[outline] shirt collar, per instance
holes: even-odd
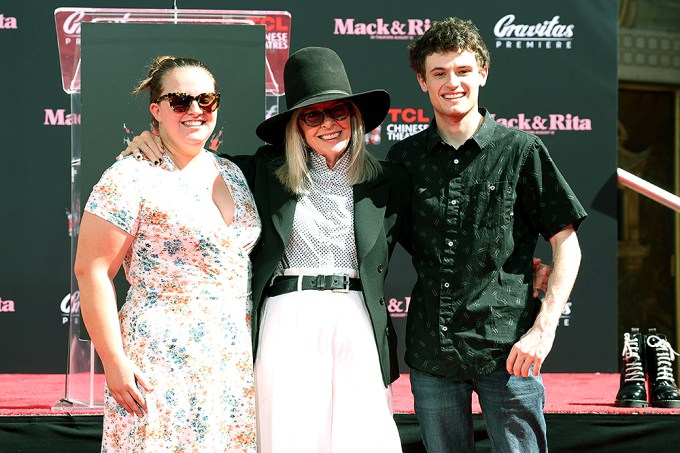
[[[479,149],[482,150],[488,145],[492,138],[496,123],[487,110],[483,108],[479,108],[479,112],[484,117],[482,124],[475,134],[468,140],[476,144]],[[435,118],[433,118],[426,134],[426,141],[428,152],[432,152],[442,146],[447,146],[445,142],[442,139],[438,132]]]
[[[339,182],[346,183],[349,181],[350,157],[350,151],[346,149],[338,159],[333,168],[328,168],[325,157],[312,150],[310,152],[310,161],[309,165],[310,175],[313,179],[325,180],[330,178],[335,179]]]

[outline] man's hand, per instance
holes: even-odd
[[[538,314],[532,327],[514,344],[506,361],[506,368],[509,373],[519,377],[528,377],[530,370],[533,366],[533,375],[537,376],[540,372],[541,367],[552,348],[562,312],[573,287],[579,267],[581,258],[581,253],[576,234],[573,227],[569,225],[549,239],[552,248],[554,272],[550,272],[544,297]],[[535,259],[534,264],[535,272],[534,285],[535,289],[543,277],[536,279],[539,274],[540,262]]]
[[[154,167],[162,163],[164,150],[161,138],[148,131],[144,131],[138,136],[134,137],[131,143],[129,143],[126,149],[117,156],[116,161],[131,154],[138,160],[140,160],[144,157],[153,163]]]
[[[550,328],[543,331],[539,330],[534,326],[522,336],[518,342],[513,346],[506,362],[506,368],[509,374],[512,374],[518,377],[528,377],[531,369],[533,376],[538,376],[543,363],[552,348],[555,337],[555,330]]]

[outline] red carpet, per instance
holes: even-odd
[[[619,375],[614,373],[602,374],[573,374],[549,373],[543,375],[547,393],[546,413],[559,414],[680,414],[680,409],[646,408],[618,408],[613,405],[619,382]],[[0,374],[0,416],[15,415],[60,415],[70,411],[55,411],[51,408],[65,395],[65,375],[36,375]],[[403,376],[393,384],[394,404],[395,413],[408,414],[414,413],[408,374]],[[475,396],[472,401],[474,413],[481,413]],[[89,413],[101,413],[101,410],[93,409]],[[82,414],[83,410],[79,408],[78,413]]]
[[[680,421],[680,409],[642,408],[618,408],[612,405],[618,388],[619,374],[556,374],[543,374],[547,392],[546,419],[548,438],[551,453],[602,453],[674,451],[672,445],[680,445],[680,432],[677,428]],[[75,451],[83,453],[99,453],[102,433],[102,410],[76,407],[59,410],[51,409],[65,396],[65,375],[0,375],[0,452],[30,452],[71,453]],[[404,375],[393,385],[395,417],[404,453],[424,453],[425,449],[420,439],[420,427],[414,413],[408,375]],[[476,452],[486,453],[491,451],[489,439],[479,407],[475,400],[473,407],[476,413],[473,419]],[[70,388],[78,378],[89,384],[89,376],[69,376]],[[101,375],[97,375],[95,388],[102,389]]]
[[[619,385],[619,374],[615,373],[600,374],[548,373],[543,375],[544,384],[546,388],[547,400],[544,412],[555,414],[680,414],[680,409],[648,408],[620,408],[614,406],[614,401]],[[413,406],[413,399],[410,389],[409,376],[404,374],[393,384],[394,404],[394,413],[414,413]],[[473,413],[482,413],[476,397],[473,393]]]
[[[0,374],[0,416],[23,415],[63,415],[70,412],[66,410],[53,411],[52,407],[65,397],[65,387],[66,379],[64,374]],[[86,409],[78,408],[77,414],[102,414],[102,409]]]

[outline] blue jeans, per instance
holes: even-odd
[[[472,418],[472,391],[477,392],[493,452],[547,452],[546,425],[543,412],[545,401],[545,389],[540,376],[526,378],[509,375],[504,368],[488,375],[469,380],[460,381],[431,375],[412,370],[410,377],[416,412],[420,424],[423,441],[428,453],[475,452]]]

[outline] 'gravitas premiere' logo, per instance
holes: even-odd
[[[521,49],[571,49],[574,35],[574,24],[565,25],[560,23],[560,16],[554,16],[551,20],[547,20],[534,24],[528,25],[515,22],[516,16],[512,14],[508,14],[500,19],[494,27],[494,34],[496,38],[496,48]]]

